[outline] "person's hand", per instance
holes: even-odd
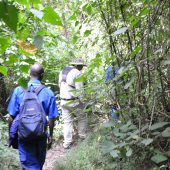
[[[47,149],[50,149],[52,145],[52,137],[50,136],[49,135],[47,145]]]

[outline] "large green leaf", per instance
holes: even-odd
[[[15,6],[10,4],[6,2],[0,2],[0,19],[2,19],[10,29],[16,32],[17,31],[18,15],[18,10]]]
[[[170,124],[170,122],[161,122],[153,124],[150,128],[150,130],[155,130],[164,126],[168,124]]]
[[[55,25],[62,26],[62,22],[60,16],[50,7],[46,7],[44,10],[44,16],[43,17],[44,21],[45,21],[53,25]]]
[[[151,159],[152,161],[158,164],[167,160],[167,157],[161,154],[157,154],[151,157]]]
[[[18,79],[18,83],[24,88],[28,87],[27,86],[28,80],[26,78],[20,77],[22,78]]]
[[[17,0],[15,1],[22,5],[28,5],[29,4],[29,0]]]
[[[8,71],[7,67],[3,66],[0,66],[0,73],[1,73],[6,76]]]
[[[5,37],[0,37],[0,54],[2,54],[6,49],[7,48],[10,46],[11,42],[9,38],[7,37],[3,38]]]
[[[35,16],[40,19],[42,19],[44,14],[43,12],[35,9],[30,9],[30,12]]]

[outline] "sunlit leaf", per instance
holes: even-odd
[[[144,7],[146,8],[142,9],[139,15],[141,17],[142,17],[148,14],[149,12],[149,11],[148,7]]]
[[[132,57],[139,53],[142,49],[142,47],[140,46],[136,46],[138,47],[135,47],[131,54]]]
[[[83,11],[84,11],[89,15],[91,15],[92,11],[92,6],[88,4],[87,4],[83,6]]]
[[[81,76],[75,79],[74,82],[84,82],[86,80],[84,76],[82,74]]]
[[[28,5],[29,4],[29,0],[17,0],[15,1],[22,5]]]
[[[37,48],[31,44],[28,43],[22,40],[17,40],[17,43],[22,50],[28,53],[32,54],[36,54],[37,50]]]
[[[130,25],[130,28],[134,27],[139,23],[139,19],[136,19],[135,21],[134,19]]]
[[[43,17],[44,21],[45,21],[53,25],[55,25],[62,26],[62,22],[60,17],[52,8],[48,6],[48,8],[47,6],[44,10],[44,16]]]
[[[1,37],[0,38],[0,54],[1,54],[9,47],[11,43],[9,38],[5,37],[7,38]]]
[[[91,16],[92,10],[92,6],[90,5],[88,5],[86,9],[86,10],[89,16],[90,14]]]
[[[38,4],[42,3],[42,0],[29,0],[30,2],[30,3],[34,4]]]
[[[0,73],[1,73],[6,76],[8,71],[7,67],[3,66],[0,66]]]
[[[82,111],[85,113],[87,113],[91,111],[91,108],[88,108]]]
[[[30,34],[31,30],[30,32],[30,27],[26,26],[25,25],[24,29],[21,30],[17,32],[17,38],[19,39],[23,39],[23,40],[27,38]]]
[[[33,15],[40,19],[42,19],[44,14],[42,11],[39,11],[34,9],[30,9],[30,12],[33,14],[35,14]]]
[[[114,35],[118,35],[123,33],[127,31],[128,28],[126,27],[124,27],[114,32]]]

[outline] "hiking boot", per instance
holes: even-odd
[[[63,146],[65,150],[67,150],[71,148],[70,144],[69,146],[65,147],[66,146]]]
[[[64,149],[68,150],[69,149],[71,148],[72,143],[71,143],[68,145],[63,144]]]

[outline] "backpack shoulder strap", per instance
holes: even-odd
[[[62,71],[62,78],[61,82],[66,82],[66,79],[69,72],[73,69],[75,68],[73,67],[67,67],[69,66],[65,67]]]
[[[41,90],[45,88],[47,86],[45,86],[41,84],[41,85],[34,90],[34,91],[36,94],[37,96],[41,91]]]

